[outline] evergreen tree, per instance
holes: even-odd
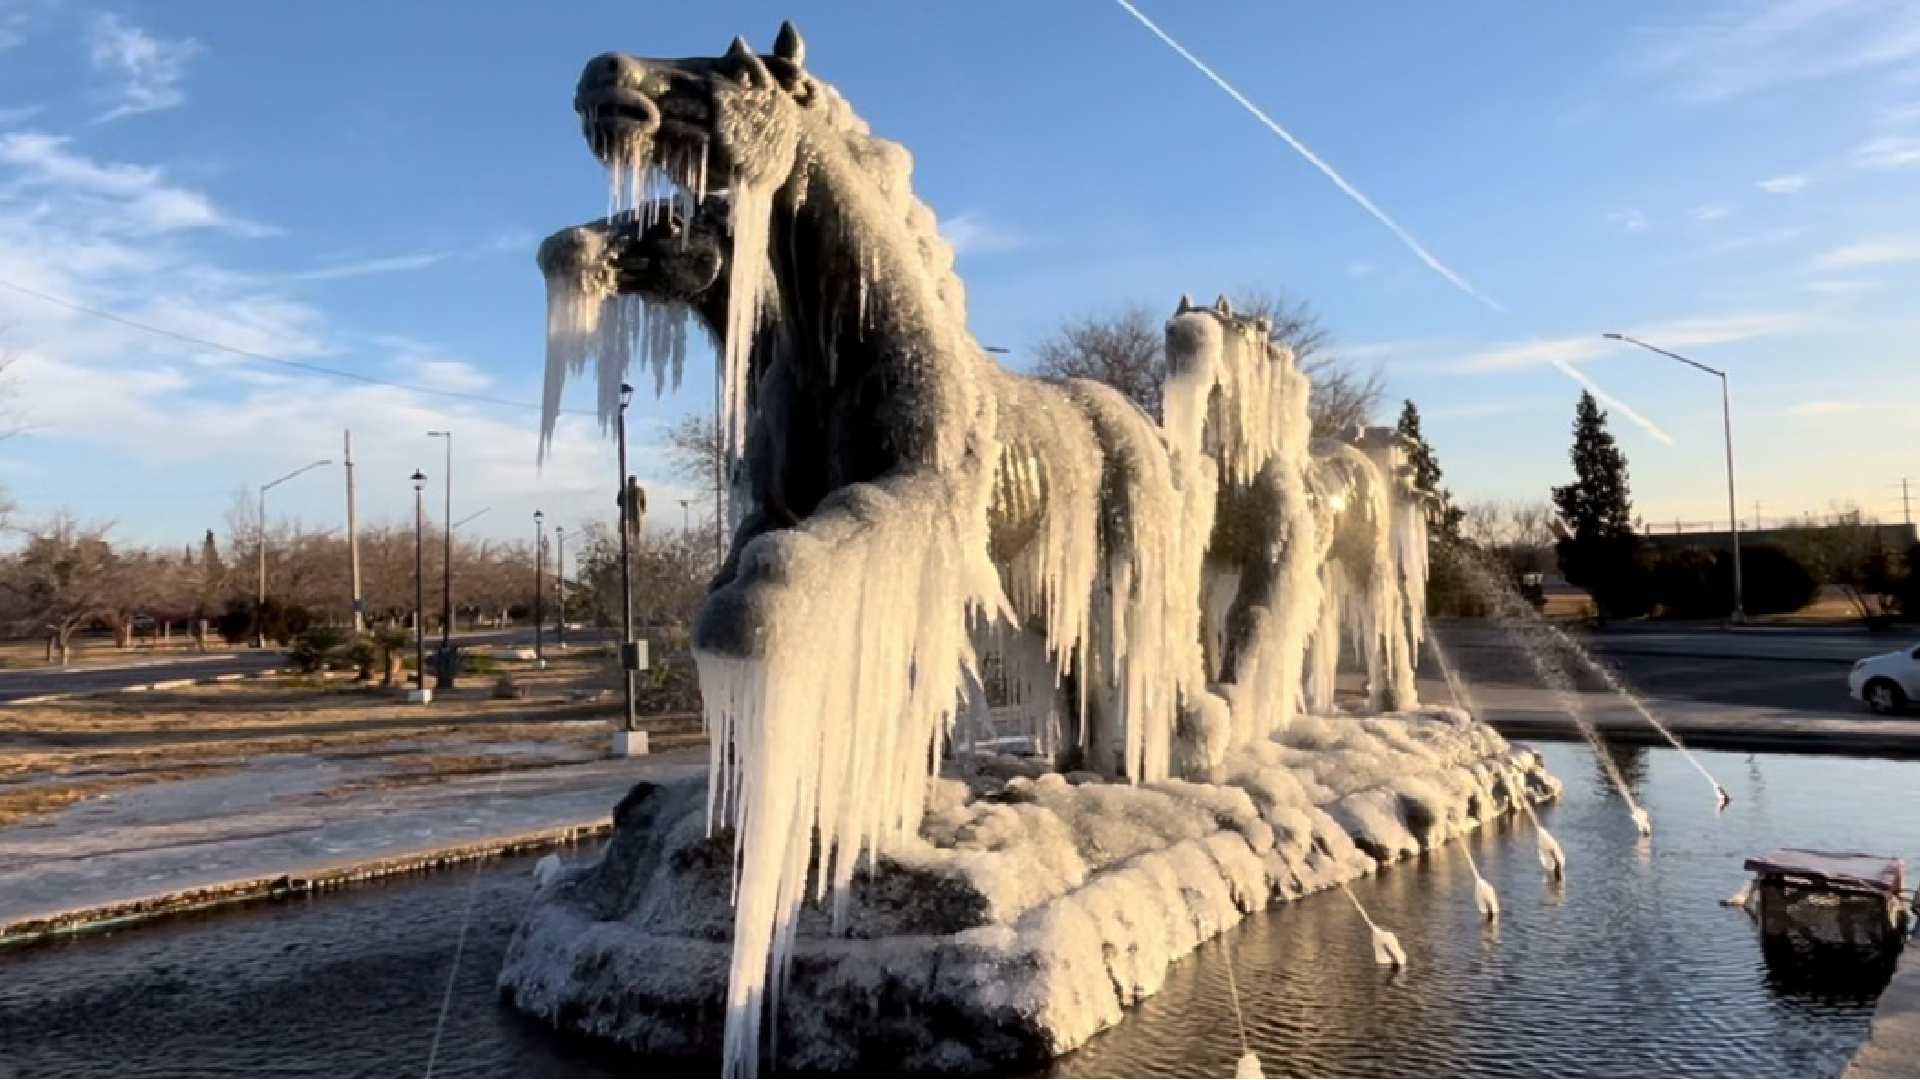
[[[1577,407],[1571,458],[1576,478],[1574,483],[1553,489],[1553,502],[1576,540],[1615,539],[1633,534],[1627,462],[1607,427],[1607,415],[1601,411],[1591,393],[1583,391]]]
[[[1420,414],[1414,402],[1409,399],[1404,401],[1396,430],[1413,444],[1408,453],[1408,463],[1412,469],[1415,488],[1433,497],[1436,501],[1429,509],[1429,519],[1436,539],[1456,539],[1463,511],[1453,505],[1450,491],[1441,486],[1442,470],[1429,444],[1422,433]]]
[[[1583,392],[1577,406],[1571,457],[1576,481],[1553,489],[1553,503],[1571,535],[1556,545],[1561,569],[1568,581],[1589,590],[1601,617],[1644,615],[1649,605],[1649,574],[1641,559],[1640,542],[1634,530],[1626,459],[1607,427],[1607,417],[1590,393]]]

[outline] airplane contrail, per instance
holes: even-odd
[[[1506,314],[1509,310],[1452,269],[1324,160],[1196,55],[1167,33],[1130,0],[1115,0],[1125,11],[1265,125],[1398,238],[1419,260],[1455,287],[1498,312]],[[1672,446],[1674,440],[1655,423],[1601,388],[1573,366],[1555,358],[1552,364],[1659,441]]]
[[[1650,435],[1667,445],[1675,445],[1675,440],[1651,420],[1639,413],[1626,403],[1598,386],[1594,381],[1565,360],[1555,357],[1549,361],[1556,368],[1578,382],[1602,402],[1617,410]]]
[[[1308,147],[1204,62],[1179,43],[1129,0],[1115,1],[1146,28],[1245,108],[1397,237],[1427,266],[1456,287],[1496,311],[1507,313],[1505,307],[1484,293],[1447,265]]]

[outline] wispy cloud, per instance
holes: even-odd
[[[1845,400],[1814,400],[1793,405],[1787,410],[1791,415],[1803,417],[1814,417],[1835,415],[1859,411],[1868,407],[1865,402]]]
[[[90,63],[96,75],[111,81],[102,90],[109,107],[98,119],[108,120],[176,107],[185,100],[182,83],[189,62],[204,50],[200,43],[190,38],[168,39],[128,24],[112,13],[101,13],[92,20],[87,36]]]
[[[451,256],[449,252],[425,252],[334,263],[287,275],[288,280],[313,282],[345,279],[418,270],[443,262]]]
[[[1721,204],[1707,204],[1696,207],[1690,212],[1690,216],[1695,220],[1704,222],[1718,220],[1731,216],[1734,212],[1732,208]]]
[[[1867,72],[1897,74],[1920,55],[1920,6],[1898,0],[1721,0],[1669,9],[1689,13],[1684,22],[1649,27],[1644,44],[1631,59],[1637,70],[1677,87],[1684,97],[1697,102],[1712,102],[1840,75]]]
[[[942,220],[939,224],[940,233],[952,247],[956,255],[973,255],[1009,251],[1024,246],[1026,239],[1013,231],[989,220],[977,213],[969,212]]]
[[[273,235],[277,230],[222,213],[204,194],[170,183],[160,167],[100,162],[71,150],[69,139],[34,131],[0,134],[0,167],[11,166],[13,175],[0,174],[0,193],[34,190],[90,203],[95,213],[135,231],[158,233],[210,228],[250,236]]]
[[[1732,343],[1776,335],[1803,327],[1809,319],[1803,314],[1792,312],[1750,312],[1667,320],[1638,326],[1621,332],[1666,348],[1679,349]],[[1583,335],[1538,339],[1502,345],[1455,359],[1448,370],[1463,374],[1485,374],[1515,371],[1547,365],[1576,365],[1616,350],[1619,346],[1603,338],[1601,329]]]
[[[25,106],[0,107],[0,124],[12,124],[31,119],[45,110],[43,105],[27,105]]]
[[[1882,265],[1920,260],[1920,241],[1908,240],[1871,240],[1841,246],[1819,254],[1812,259],[1809,265],[1814,270],[1830,270]]]
[[[1854,155],[1856,161],[1862,166],[1869,169],[1896,169],[1920,164],[1920,137],[1888,135],[1875,138],[1856,148]]]
[[[1871,291],[1879,287],[1877,283],[1855,279],[1821,279],[1807,282],[1805,286],[1809,291],[1832,296],[1846,296]]]
[[[1785,196],[1801,193],[1810,185],[1810,178],[1805,175],[1794,174],[1772,177],[1758,181],[1756,185],[1760,190],[1770,195]]]
[[[1347,273],[1354,277],[1366,277],[1375,273],[1376,268],[1372,263],[1362,260],[1356,260],[1349,263],[1347,267]]]
[[[1649,226],[1648,220],[1642,211],[1636,208],[1628,208],[1611,212],[1606,215],[1605,221],[1609,224],[1633,233],[1644,232]]]

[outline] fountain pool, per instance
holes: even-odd
[[[1712,752],[1701,755],[1736,800],[1723,815],[1701,796],[1698,774],[1670,749],[1625,751],[1622,771],[1661,826],[1649,842],[1638,838],[1588,749],[1549,743],[1540,749],[1567,792],[1541,815],[1569,852],[1569,880],[1557,891],[1544,883],[1527,825],[1515,818],[1468,838],[1482,874],[1501,892],[1502,920],[1489,930],[1476,910],[1467,858],[1454,846],[1352,883],[1355,895],[1407,948],[1410,966],[1392,974],[1375,965],[1366,928],[1338,889],[1264,912],[1174,967],[1166,987],[1121,1026],[1056,1064],[1051,1075],[1230,1075],[1238,1052],[1224,959],[1232,956],[1254,1047],[1270,1075],[1667,1076],[1836,1074],[1867,1033],[1872,999],[1797,991],[1771,983],[1747,917],[1718,903],[1742,881],[1741,857],[1781,843],[1872,848],[1920,859],[1920,762]],[[413,1075],[423,1071],[471,876],[460,870],[373,885],[323,898],[164,921],[121,933],[0,954],[0,1075]],[[441,1073],[479,1076],[646,1076],[647,1063],[561,1041],[498,1003],[494,984],[506,942],[533,889],[532,857],[486,868],[441,1050]]]

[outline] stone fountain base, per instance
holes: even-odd
[[[1134,787],[1039,772],[1031,762],[1007,758],[972,759],[968,774],[938,783],[918,848],[890,855],[855,880],[844,936],[831,936],[825,912],[806,911],[771,1040],[783,1071],[949,1073],[1041,1064],[1123,1020],[1125,1008],[1158,991],[1171,964],[1257,909],[1325,889],[1462,834],[1528,801],[1547,801],[1561,790],[1539,759],[1453,709],[1371,716],[1308,717],[1274,740],[1236,754],[1215,784],[1180,782]],[[615,833],[598,861],[547,880],[510,946],[499,984],[512,1005],[567,1032],[608,1040],[651,1058],[718,1059],[730,952],[730,836],[706,837],[704,782],[637,786],[616,811]]]

